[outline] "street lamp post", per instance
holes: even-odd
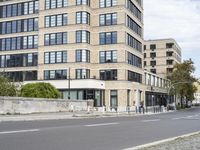
[[[154,103],[155,99],[154,101],[155,98],[153,86],[151,86],[151,90],[152,94],[151,99],[153,111],[155,114],[155,107],[154,109],[155,101]]]
[[[71,90],[70,87],[71,89],[70,84],[70,67],[68,73],[69,73],[68,78],[68,100],[72,99],[71,98],[70,91]]]

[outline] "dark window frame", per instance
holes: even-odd
[[[100,51],[99,54],[99,63],[117,63],[117,50],[111,50],[107,51]],[[108,62],[107,57],[108,53],[110,53],[110,58],[111,58]],[[113,57],[116,55],[116,58]],[[102,55],[103,53],[103,57],[102,59]],[[103,58],[103,62],[102,60]]]
[[[118,38],[117,31],[114,31],[110,32],[103,32],[99,33],[99,44],[102,45],[117,44]],[[110,34],[110,38],[109,35],[108,34]]]
[[[56,64],[63,63],[67,63],[67,58],[64,58],[65,54],[67,57],[67,51],[53,51],[49,52],[45,52],[44,55],[44,64]],[[53,63],[51,63],[51,54],[54,53],[55,53],[55,62]],[[61,53],[61,62],[58,61],[58,53]],[[48,53],[48,61],[47,63],[46,56]]]

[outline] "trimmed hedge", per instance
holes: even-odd
[[[21,96],[24,97],[41,98],[60,98],[61,95],[59,91],[53,86],[49,83],[45,83],[41,82],[42,83],[31,83],[24,85],[21,89]]]

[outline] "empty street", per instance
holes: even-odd
[[[16,122],[0,122],[0,150],[66,150],[113,150],[120,150],[125,149],[144,144],[149,143],[160,140],[194,132],[200,131],[200,108],[194,108],[192,109],[186,110],[172,113],[168,113],[155,115],[151,115],[127,117],[120,117],[77,119],[56,120],[46,121],[38,121]]]

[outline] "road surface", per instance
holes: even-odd
[[[144,116],[124,117],[79,119],[56,120],[42,121],[13,122],[0,122],[0,150],[122,150],[139,145],[148,143],[168,138],[190,133],[193,132],[200,131],[200,108],[194,108],[192,109],[170,113],[155,115]]]

